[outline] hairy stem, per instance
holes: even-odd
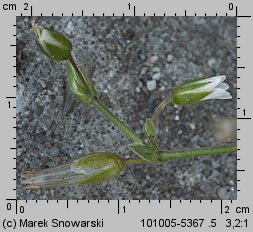
[[[234,144],[230,145],[217,147],[213,147],[201,148],[185,150],[177,151],[164,151],[160,153],[160,162],[164,162],[168,161],[182,158],[195,157],[211,155],[221,155],[231,153],[235,153],[237,150],[237,146]],[[128,158],[130,159],[126,159],[125,162],[127,164],[134,164],[147,163],[151,163],[139,158]]]
[[[106,108],[97,98],[93,98],[91,102],[103,115],[107,118],[116,126],[126,135],[134,142],[143,143],[145,143],[131,130],[119,119]]]

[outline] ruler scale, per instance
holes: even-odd
[[[227,1],[223,3],[216,1],[205,3],[201,1],[184,1],[161,3],[144,3],[140,1],[129,2],[113,1],[104,5],[95,1],[83,3],[77,1],[73,4],[65,2],[59,5],[46,0],[42,2],[5,0],[0,4],[2,36],[1,43],[1,60],[3,72],[1,91],[1,105],[2,109],[1,122],[2,131],[1,136],[2,159],[1,174],[1,226],[2,230],[31,231],[42,231],[46,229],[50,231],[83,231],[87,230],[108,231],[116,230],[125,231],[196,231],[253,231],[253,219],[252,212],[253,202],[251,198],[253,191],[251,180],[253,172],[251,167],[253,158],[250,146],[253,108],[251,103],[252,95],[252,70],[251,57],[253,33],[252,28],[252,18],[250,10],[250,3],[235,1]],[[16,200],[16,154],[17,150],[16,143],[16,64],[19,54],[16,55],[16,16],[102,16],[182,16],[186,17],[195,16],[235,16],[237,20],[237,77],[237,105],[237,200],[136,200],[55,200]]]

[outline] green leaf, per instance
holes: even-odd
[[[149,119],[146,119],[144,130],[144,133],[149,137],[153,137],[155,136],[155,132],[154,125],[152,120],[148,118]]]
[[[90,92],[88,87],[84,80],[83,79],[76,71],[70,61],[67,61],[66,66],[66,68],[68,76],[70,88],[73,94],[75,94],[81,101],[85,103],[89,103],[90,96]]]
[[[136,153],[138,155],[143,159],[148,161],[153,162],[157,161],[157,160],[159,153],[158,149],[155,147],[154,146],[141,143],[133,143],[128,145],[132,151]]]

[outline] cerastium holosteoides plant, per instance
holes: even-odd
[[[103,181],[118,175],[125,166],[129,164],[136,164],[145,163],[154,164],[182,158],[231,153],[236,153],[236,144],[217,147],[212,147],[175,151],[161,151],[155,136],[156,121],[160,113],[168,104],[172,103],[180,105],[189,105],[197,103],[201,101],[213,99],[230,99],[232,95],[226,90],[230,87],[224,82],[226,77],[224,75],[207,78],[201,78],[187,82],[177,87],[173,90],[171,99],[165,99],[156,109],[152,117],[146,119],[144,127],[144,134],[148,137],[148,142],[145,142],[137,135],[124,123],[120,120],[102,104],[97,95],[95,87],[88,75],[80,68],[71,55],[72,45],[70,41],[62,34],[53,30],[41,27],[33,24],[33,29],[35,36],[35,41],[38,47],[45,55],[54,60],[66,62],[66,67],[69,85],[72,92],[82,103],[95,107],[108,119],[127,136],[133,141],[128,146],[133,152],[138,155],[138,158],[130,158],[126,159],[110,152],[99,152],[86,155],[71,162],[58,166],[40,171],[28,171],[23,173],[23,183],[30,189],[67,186],[73,184],[91,184]]]

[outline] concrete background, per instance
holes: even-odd
[[[17,188],[17,199],[236,199],[236,156],[230,155],[183,159],[158,165],[140,165],[130,166],[117,177],[99,184],[88,186],[73,186],[64,188],[28,190],[20,183],[20,175],[22,171],[43,169],[65,163],[81,155],[97,151],[111,151],[126,157],[135,157],[127,147],[130,141],[94,108],[83,104],[73,97],[68,87],[64,63],[50,60],[39,52],[34,43],[31,25],[32,20],[43,26],[51,27],[64,33],[73,42],[73,53],[81,66],[85,67],[94,81],[101,99],[119,118],[123,120],[138,134],[144,138],[142,131],[145,118],[150,117],[156,106],[163,100],[169,97],[174,87],[196,77],[226,74],[233,100],[213,100],[186,107],[169,106],[159,118],[157,136],[161,149],[177,149],[194,148],[225,144],[214,140],[214,120],[221,117],[236,118],[236,17],[31,17],[17,17]]]

